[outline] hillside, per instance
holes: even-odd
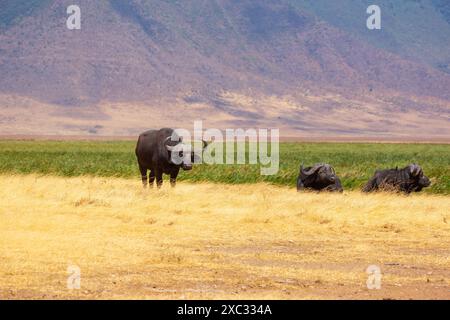
[[[365,26],[367,1],[307,1],[293,0],[271,1],[208,1],[204,0],[178,1],[97,1],[77,0],[82,12],[82,30],[68,30],[65,23],[67,6],[74,1],[7,1],[0,3],[0,134],[62,134],[133,135],[148,127],[181,126],[192,128],[192,120],[203,119],[207,127],[279,127],[284,135],[340,136],[382,136],[413,137],[417,135],[449,137],[450,133],[450,23],[448,2],[439,0],[407,1],[381,0],[383,30],[370,32]]]

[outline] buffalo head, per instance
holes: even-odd
[[[317,190],[324,190],[342,192],[343,190],[340,180],[337,176],[333,167],[328,164],[319,163],[311,167],[303,168],[302,164],[300,168],[300,173],[297,182],[297,190],[299,191],[306,188]]]
[[[327,164],[319,163],[310,168],[305,169],[304,170],[302,165],[301,170],[300,168],[301,172],[304,176],[315,176],[317,181],[322,181],[320,182],[332,184],[335,183],[336,179],[336,174],[334,170],[334,168]]]
[[[428,177],[424,175],[422,168],[419,165],[415,164],[411,164],[407,167],[410,177],[410,179],[415,182],[415,186],[416,184],[419,192],[422,188],[430,186],[431,183]]]
[[[200,157],[195,151],[191,151],[191,144],[186,144],[182,142],[182,137],[178,137],[175,133],[170,137],[166,138],[165,143],[165,147],[169,153],[169,161],[173,164],[180,165],[183,170],[192,170],[192,163],[196,163],[199,161]],[[202,140],[203,150],[205,150],[208,145],[208,142]]]

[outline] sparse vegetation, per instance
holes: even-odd
[[[51,2],[48,0],[29,0],[25,1],[21,0],[1,0],[0,19],[0,32],[3,28],[7,28],[17,22],[25,16],[30,15],[38,9],[44,7]]]
[[[300,163],[309,164],[320,162],[327,162],[333,165],[341,179],[345,190],[358,189],[364,184],[377,168],[389,168],[402,167],[415,161],[423,167],[425,174],[432,179],[432,187],[426,188],[425,193],[450,194],[450,145],[442,144],[395,144],[361,143],[280,143],[280,170],[275,176],[260,176],[259,165],[199,165],[189,172],[182,172],[178,180],[205,181],[231,184],[265,182],[294,187]],[[135,141],[114,141],[106,142],[84,141],[0,141],[0,173],[18,173],[23,174],[34,173],[64,176],[78,176],[87,175],[107,177],[134,177],[139,184],[139,175],[134,151]]]
[[[0,299],[115,299],[119,298],[170,299],[303,299],[314,298],[337,299],[445,299],[449,297],[449,264],[450,200],[449,196],[420,194],[413,197],[387,193],[363,195],[358,192],[347,192],[343,195],[307,193],[298,194],[295,189],[264,184],[244,185],[220,185],[208,183],[184,183],[172,190],[167,184],[160,190],[145,190],[133,179],[90,177],[58,177],[0,174],[0,280]],[[368,290],[366,269],[370,264],[379,266],[383,276],[381,290]],[[67,269],[70,264],[81,269],[81,290],[67,290]]]

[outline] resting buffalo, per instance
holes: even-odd
[[[163,181],[162,174],[169,174],[171,186],[174,188],[180,168],[184,170],[191,170],[196,154],[192,151],[190,156],[183,154],[182,138],[178,136],[174,130],[169,128],[165,128],[158,130],[150,130],[143,133],[139,136],[135,151],[144,187],[147,187],[147,171],[150,170],[150,176],[149,181],[151,188],[156,177],[157,188],[161,187]],[[203,147],[205,148],[207,144],[203,141]],[[176,152],[176,157],[171,155]],[[178,162],[173,160],[178,158]]]
[[[377,170],[374,175],[363,188],[363,192],[368,192],[375,191],[380,189],[389,190],[401,191],[406,193],[417,192],[421,191],[425,187],[427,187],[431,184],[429,178],[425,176],[421,167],[416,164],[411,164],[402,169],[394,168],[396,169]]]
[[[303,168],[303,165],[300,166],[300,170],[299,175],[297,181],[297,189],[298,191],[302,190],[306,188],[317,190],[335,191],[342,192],[343,190],[341,183],[334,170],[329,164],[324,164],[320,163],[310,167]]]

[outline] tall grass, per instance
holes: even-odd
[[[117,178],[85,177],[26,176],[0,175],[0,299],[272,299],[411,299],[448,299],[450,231],[450,196],[417,194],[413,197],[385,193],[365,195],[351,191],[341,194],[296,193],[295,189],[264,184],[240,185],[221,185],[206,183],[182,183],[173,190],[166,183],[161,190],[145,190],[134,180]],[[381,290],[366,290],[366,268],[373,264],[379,266],[383,274]],[[77,265],[81,271],[81,290],[67,290],[67,267]]]
[[[370,143],[280,143],[280,167],[277,175],[261,176],[259,165],[211,165],[203,164],[195,166],[193,170],[188,172],[181,172],[179,180],[205,181],[236,184],[241,183],[267,182],[294,187],[300,163],[308,165],[318,162],[327,162],[334,166],[346,189],[359,189],[377,168],[385,168],[402,167],[414,162],[422,166],[426,175],[432,179],[432,186],[424,192],[446,194],[450,194],[450,145],[426,144],[392,144]],[[134,151],[135,141],[111,141],[107,142],[89,141],[0,141],[0,173],[35,173],[68,176],[90,175],[108,177],[139,177]]]

